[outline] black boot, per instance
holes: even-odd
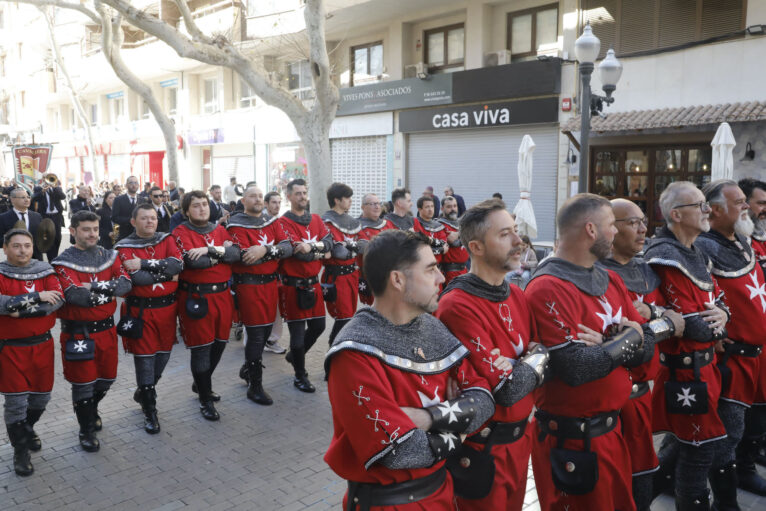
[[[154,385],[145,385],[140,387],[141,401],[141,406],[145,417],[144,420],[144,428],[147,433],[152,434],[156,434],[160,432],[160,425],[158,421],[156,406],[156,391]]]
[[[133,400],[138,404],[140,405],[141,403],[141,396],[140,385],[134,392],[133,396]]]
[[[718,511],[740,511],[737,500],[737,469],[735,461],[721,467],[713,468],[709,474],[709,478],[714,500],[713,507]]]
[[[74,408],[80,428],[79,435],[80,446],[87,452],[97,452],[101,446],[95,435],[95,403],[93,398],[89,398],[78,401],[74,403]]]
[[[766,434],[761,439],[756,452],[755,459],[755,463],[760,465],[766,467]]]
[[[35,471],[31,463],[30,452],[28,446],[28,437],[26,420],[23,420],[7,425],[7,429],[10,441],[14,451],[13,463],[16,474],[22,476],[29,476]]]
[[[687,498],[676,496],[675,499],[675,506],[677,511],[710,511],[710,499],[707,491],[704,495],[693,498]]]
[[[98,412],[98,406],[101,401],[106,395],[106,391],[95,391],[93,398],[94,402],[94,406],[93,410],[95,423],[94,423],[95,431],[102,431],[102,421],[100,416]]]
[[[214,405],[214,399],[211,395],[211,386],[210,373],[208,372],[195,374],[194,375],[196,387],[199,389],[200,411],[203,417],[207,420],[214,421],[218,421],[220,417]]]
[[[760,443],[760,438],[743,438],[740,442],[736,449],[738,483],[739,487],[757,495],[766,496],[766,480],[760,476],[757,472],[755,464],[755,458],[757,454]]]
[[[264,390],[262,384],[263,365],[261,360],[250,362],[248,362],[247,366],[249,377],[249,382],[247,394],[248,399],[263,405],[269,405],[273,404],[273,400],[271,398]]]
[[[39,420],[45,409],[27,409],[26,426],[29,450],[33,452],[37,452],[41,450],[41,440],[34,430],[34,426]]]
[[[305,352],[303,348],[295,348],[291,350],[292,356],[292,361],[295,375],[294,380],[294,386],[300,391],[308,393],[312,393],[316,390],[309,380],[305,368]]]
[[[248,367],[248,365],[246,361],[241,367],[239,371],[239,378],[245,381],[245,382],[249,382]]]
[[[658,470],[654,472],[653,476],[652,491],[652,500],[656,499],[660,494],[666,493],[673,494],[675,484],[675,459],[672,459],[673,463],[660,464]]]
[[[217,402],[221,400],[221,396],[211,390],[209,394],[210,399],[213,401]],[[199,394],[197,382],[195,381],[192,385],[191,389],[195,394]]]

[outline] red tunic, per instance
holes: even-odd
[[[277,313],[278,295],[278,279],[262,284],[235,284],[240,315],[245,326],[263,326],[273,324]],[[272,217],[259,226],[229,225],[228,230],[235,243],[243,250],[256,246],[272,247],[289,240],[277,217]],[[234,274],[241,274],[272,275],[277,272],[280,260],[275,258],[259,264],[249,265],[242,263],[235,263],[232,267]]]
[[[720,394],[720,373],[714,362],[701,367],[700,374],[701,380],[707,383],[708,414],[701,415],[668,414],[664,389],[665,382],[669,380],[670,372],[664,365],[660,365],[655,381],[653,396],[653,432],[672,432],[680,441],[696,445],[703,442],[718,440],[726,435],[725,429],[717,413],[717,404]],[[660,276],[662,283],[660,290],[669,306],[681,314],[694,313],[706,310],[705,304],[713,302],[720,292],[716,284],[713,291],[706,291],[697,286],[677,268],[661,265],[653,265],[653,269]],[[675,337],[660,343],[660,353],[673,354],[703,350],[712,346],[715,342],[703,343],[684,337]],[[692,381],[694,377],[692,370],[675,370],[677,381]]]
[[[173,301],[169,306],[158,308],[145,308],[142,313],[143,324],[142,337],[138,339],[123,337],[123,346],[125,351],[139,356],[153,355],[159,352],[170,352],[177,341],[176,334],[177,302]],[[137,257],[143,260],[160,260],[168,258],[173,258],[182,263],[182,255],[174,238],[167,232],[158,243],[144,247],[116,247],[122,262]],[[146,298],[166,296],[176,293],[178,286],[178,281],[170,281],[141,286],[134,286],[127,296],[133,296]],[[127,313],[127,303],[123,302],[121,309],[121,317]],[[137,314],[138,310],[132,307],[131,314]]]
[[[68,338],[83,339],[84,335],[80,333],[73,334],[62,331],[60,337],[64,375],[67,381],[78,384],[91,383],[98,379],[109,380],[116,379],[118,360],[117,337],[115,327],[88,335],[95,341],[95,355],[93,360],[85,361],[69,361],[65,359],[65,343]],[[123,277],[129,279],[115,251],[109,250],[109,257],[104,265],[98,268],[76,269],[68,263],[56,259],[52,262],[64,292],[72,286],[81,287],[83,283],[90,283],[98,281],[107,281]],[[93,322],[113,317],[116,307],[116,300],[110,299],[103,304],[89,307],[82,307],[66,303],[58,312],[59,319]]]
[[[304,320],[325,317],[325,305],[322,295],[321,284],[318,282],[312,286],[316,299],[314,306],[310,309],[300,309],[297,304],[297,290],[295,286],[283,285],[279,287],[280,305],[280,312],[286,321]],[[309,225],[305,226],[285,216],[280,217],[279,221],[291,242],[294,246],[301,242],[308,243],[318,242],[331,235],[330,234],[320,216],[312,213]],[[317,277],[322,268],[322,260],[302,261],[293,256],[280,261],[280,274],[293,277],[304,278]]]
[[[229,289],[204,295],[208,302],[208,312],[206,316],[200,319],[193,319],[186,314],[185,303],[189,293],[179,288],[178,293],[178,311],[182,336],[187,347],[191,348],[210,344],[216,340],[227,341],[229,337],[233,315],[233,300]],[[209,246],[222,246],[227,241],[233,241],[229,234],[223,226],[219,225],[211,232],[203,235],[181,223],[172,233],[183,256],[191,249]],[[192,269],[187,266],[180,275],[179,280],[196,284],[229,282],[232,274],[231,265],[220,262],[209,268],[201,269]]]
[[[5,346],[0,352],[0,393],[7,394],[23,393],[27,392],[40,393],[51,392],[54,381],[54,348],[52,336],[47,341],[29,346]],[[41,317],[12,317],[8,315],[0,315],[0,330],[4,339],[30,337],[44,334],[55,326],[56,314],[52,313]],[[31,280],[0,275],[0,295],[14,296],[43,291],[61,291],[61,286],[52,269]]]
[[[356,311],[358,299],[359,277],[358,269],[352,273],[337,276],[329,275],[326,268],[321,279],[323,283],[334,282],[336,289],[336,301],[325,301],[327,311],[334,319],[350,319]],[[344,233],[330,221],[326,220],[325,224],[334,242],[357,241],[358,231],[354,233]],[[333,258],[323,260],[325,268],[333,266],[343,266],[354,265],[356,261],[356,256],[344,260]]]
[[[605,293],[599,297],[583,293],[574,284],[549,275],[543,275],[531,280],[525,291],[541,342],[551,350],[559,349],[575,341],[580,323],[603,334],[623,317],[640,322],[640,317],[629,298],[624,283],[616,273],[608,270],[609,284]],[[550,450],[558,444],[558,439],[549,434],[539,442],[540,428],[534,419],[532,457],[533,469],[541,507],[543,511],[611,509],[635,511],[632,490],[630,455],[619,424],[612,430],[591,440],[591,450],[597,453],[599,478],[594,489],[589,494],[576,496],[563,493],[555,487],[551,475]],[[537,407],[551,414],[572,417],[587,417],[621,409],[628,401],[632,386],[629,371],[620,365],[602,378],[574,387],[555,377],[544,385],[537,394]],[[569,438],[563,445],[567,449],[584,450],[584,441]]]
[[[441,264],[461,264],[465,265],[469,258],[469,252],[462,245],[456,246],[450,246],[448,252],[442,256]],[[456,271],[444,271],[445,281],[443,285],[446,286],[451,280],[460,275],[467,273],[467,270],[464,265],[463,269]],[[459,232],[458,229],[443,219],[439,219],[440,223],[444,226],[446,233],[445,238],[454,232]]]
[[[393,223],[389,220],[381,218],[377,224],[362,228],[357,236],[358,240],[370,240],[384,230],[396,229]],[[357,257],[357,264],[359,268],[360,281],[359,286],[359,298],[365,305],[372,305],[374,300],[372,293],[363,277],[363,254],[359,254]]]
[[[753,399],[753,405],[758,406],[766,406],[766,350],[763,350],[759,358],[759,373],[756,379],[755,392]],[[757,260],[760,264],[762,269],[766,268],[766,236],[757,236],[754,234],[751,240],[751,244]]]
[[[491,366],[495,357],[489,353],[498,347],[502,356],[515,360],[520,359],[535,334],[531,315],[523,292],[512,284],[510,296],[502,302],[495,302],[472,295],[461,289],[451,289],[441,296],[438,309],[435,314],[463,344],[471,353],[468,361],[478,374],[486,379],[494,390],[506,383],[508,375]],[[490,494],[484,498],[472,500],[457,498],[459,510],[486,510],[490,509],[521,510],[525,496],[528,466],[532,445],[531,434],[528,430],[526,435],[512,444],[496,445],[490,449],[496,461],[495,479]],[[494,422],[516,422],[527,419],[531,414],[534,402],[533,392],[511,406],[504,406],[498,402],[493,416],[490,420]],[[485,445],[465,442],[478,450],[482,450]]]
[[[401,406],[421,408],[445,401],[445,391],[450,377],[455,378],[461,389],[480,388],[488,390],[487,382],[479,376],[465,359],[454,364],[450,369],[434,374],[419,374],[385,364],[375,357],[348,348],[334,355],[328,382],[328,390],[332,411],[334,431],[332,440],[324,459],[331,469],[343,479],[364,483],[393,484],[427,476],[444,467],[444,460],[424,468],[389,469],[376,461],[395,447],[395,442],[408,436],[417,427],[402,410]],[[403,506],[374,507],[375,510],[429,511],[436,510],[455,510],[451,479],[448,475],[446,484],[434,494],[415,503]]]
[[[431,222],[437,225],[435,227],[429,226],[416,219],[415,218],[414,227],[415,232],[420,232],[432,239],[442,240],[446,246],[447,242],[447,237],[448,233],[441,223],[435,221]],[[434,254],[438,263],[441,263],[444,256],[441,252],[437,254]]]

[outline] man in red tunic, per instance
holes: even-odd
[[[712,272],[723,293],[731,314],[727,327],[728,337],[717,346],[717,365],[721,374],[721,393],[718,405],[718,414],[726,429],[727,437],[719,443],[710,477],[716,508],[721,509],[736,509],[738,480],[735,459],[735,450],[743,437],[746,410],[754,403],[757,387],[753,383],[758,381],[761,372],[760,363],[766,329],[766,284],[763,271],[757,262],[748,238],[752,234],[754,225],[747,212],[748,206],[745,194],[733,180],[717,180],[706,185],[702,190],[711,206],[709,232],[703,232],[695,243],[713,264]]]
[[[434,219],[434,209],[435,199],[430,196],[422,196],[417,200],[417,205],[419,220],[414,226],[414,231],[424,233],[429,239],[437,262],[441,264],[442,259],[449,249],[449,245],[447,241],[448,233],[443,224]],[[457,237],[454,233],[452,236]]]
[[[382,211],[381,202],[379,198],[374,194],[366,194],[362,200],[362,214],[359,219],[361,226],[361,230],[357,236],[359,252],[357,259],[357,264],[360,270],[359,289],[359,295],[361,302],[367,305],[372,305],[374,297],[363,275],[363,255],[368,242],[382,231],[396,228],[391,222],[380,216]]]
[[[360,221],[347,214],[350,208],[353,191],[349,186],[342,183],[333,183],[327,190],[327,198],[331,209],[324,214],[322,218],[333,239],[333,244],[330,258],[324,260],[324,272],[322,278],[323,295],[328,312],[335,320],[329,338],[329,344],[333,342],[338,333],[353,316],[357,308],[359,280],[359,270],[355,263],[358,252],[357,237],[361,229]]]
[[[132,286],[128,275],[123,268],[116,252],[99,246],[99,217],[95,213],[83,210],[73,214],[69,231],[76,243],[51,262],[58,275],[67,304],[59,310],[58,316],[61,320],[61,335],[60,339],[65,379],[72,384],[72,398],[77,419],[80,427],[79,440],[83,449],[88,452],[97,452],[101,446],[94,433],[103,427],[97,408],[116,378],[118,359],[118,345],[113,316],[116,309],[116,297],[123,296],[129,292]]]
[[[745,428],[742,440],[737,449],[737,467],[739,487],[762,496],[766,496],[766,480],[759,475],[755,466],[756,461],[766,467],[766,349],[760,354],[760,373],[757,379],[756,392],[752,406],[746,411]],[[745,194],[748,202],[750,216],[754,223],[754,231],[751,237],[751,245],[756,258],[762,268],[766,273],[766,183],[753,179],[742,179],[738,184]]]
[[[451,196],[446,196],[442,199],[441,216],[436,220],[443,225],[447,236],[446,240],[449,247],[449,251],[443,255],[440,265],[440,269],[445,277],[445,286],[447,286],[452,279],[467,272],[466,266],[469,256],[468,252],[462,244],[459,236],[458,219],[458,207],[456,199]]]
[[[708,218],[710,207],[702,193],[691,182],[679,181],[668,186],[660,197],[659,204],[667,225],[658,231],[646,251],[645,257],[662,281],[660,289],[669,307],[684,315],[685,325],[683,336],[660,344],[660,363],[653,391],[653,428],[655,433],[670,432],[678,442],[678,455],[675,471],[675,491],[677,508],[683,510],[709,509],[709,496],[706,481],[710,470],[714,464],[718,441],[726,437],[726,432],[717,412],[721,383],[720,374],[714,362],[714,344],[726,336],[725,325],[728,320],[728,313],[721,299],[720,291],[710,273],[709,260],[694,243],[700,234],[709,230]],[[661,450],[660,461],[664,466],[666,461]]]
[[[468,361],[477,373],[486,379],[493,390],[496,407],[493,417],[480,432],[466,439],[466,445],[474,449],[491,453],[495,464],[494,481],[486,494],[464,494],[456,484],[457,503],[460,510],[497,510],[520,511],[524,501],[532,441],[531,433],[527,427],[534,403],[533,390],[542,384],[548,357],[547,349],[531,340],[536,336],[534,324],[523,291],[503,280],[506,274],[519,261],[521,240],[515,232],[516,224],[501,200],[493,199],[478,204],[467,210],[460,222],[461,239],[471,254],[471,273],[454,278],[444,289],[436,315],[471,353]],[[483,475],[475,467],[467,485],[474,488],[481,484]]]
[[[338,335],[325,360],[334,428],[332,441],[324,459],[335,473],[348,481],[349,488],[343,508],[350,511],[384,510],[441,511],[456,510],[451,476],[446,473],[444,458],[458,450],[464,437],[480,427],[493,413],[494,405],[487,381],[476,373],[466,359],[469,352],[431,313],[436,311],[439,287],[443,280],[426,238],[420,234],[388,230],[371,240],[365,254],[368,281],[375,296],[375,308],[362,308]]]
[[[277,271],[280,260],[292,255],[292,247],[276,216],[270,217],[265,214],[263,191],[256,186],[250,186],[245,191],[241,199],[244,207],[244,212],[232,214],[227,227],[234,243],[242,250],[241,261],[233,265],[235,291],[238,299],[241,317],[246,330],[245,359],[246,366],[245,373],[248,384],[247,398],[259,404],[270,405],[274,402],[262,387],[263,368],[262,359],[264,348],[269,337],[277,310],[278,296],[277,280],[278,276]]]
[[[0,263],[0,330],[6,333],[0,341],[0,393],[4,394],[4,419],[14,454],[13,462],[16,474],[23,476],[31,475],[34,470],[30,457],[30,451],[39,451],[42,443],[33,428],[43,413],[49,401],[54,379],[54,346],[50,331],[55,323],[55,311],[63,305],[63,295],[60,284],[52,267],[47,263],[32,259],[34,248],[33,236],[24,229],[10,229],[4,236],[3,245],[6,261]]]
[[[217,421],[220,417],[213,403],[221,398],[212,390],[212,375],[220,360],[230,334],[233,314],[233,302],[229,287],[229,281],[232,275],[231,264],[240,260],[240,250],[222,225],[210,221],[209,202],[204,192],[195,190],[184,195],[181,208],[188,220],[179,225],[172,233],[183,256],[184,268],[179,277],[178,295],[181,332],[186,345],[191,351],[191,370],[194,381],[192,388],[199,396],[201,414],[206,420]]]
[[[287,184],[287,198],[291,205],[291,209],[280,217],[280,223],[293,245],[293,256],[281,261],[280,274],[282,285],[279,291],[280,295],[280,310],[290,331],[290,350],[285,358],[294,366],[294,386],[303,392],[311,393],[315,392],[315,388],[308,379],[308,374],[305,369],[305,355],[325,329],[325,307],[318,275],[322,268],[322,259],[328,257],[333,245],[332,236],[319,216],[307,211],[308,201],[308,193],[306,182],[301,179],[294,179]]]
[[[549,350],[552,377],[538,393],[533,434],[532,463],[542,510],[635,510],[632,494],[630,455],[622,433],[620,410],[628,401],[632,390],[629,368],[643,363],[644,350],[654,351],[655,336],[661,338],[671,333],[675,325],[666,317],[639,326],[640,318],[620,276],[594,263],[608,255],[616,232],[611,204],[605,198],[592,194],[579,194],[567,200],[557,214],[559,244],[554,256],[541,263],[525,291],[536,325],[539,337]]]
[[[413,217],[411,213],[412,203],[410,192],[404,188],[397,188],[392,191],[391,200],[393,207],[393,211],[389,211],[384,218],[392,223],[397,229],[404,230],[415,230],[419,228],[419,223],[418,219]]]
[[[641,323],[667,316],[675,322],[675,336],[683,333],[684,320],[677,312],[664,308],[665,302],[659,289],[660,279],[643,259],[636,255],[643,251],[647,229],[645,214],[635,203],[625,199],[611,200],[617,231],[613,243],[611,256],[601,260],[600,264],[618,274],[626,285],[630,299],[642,318]],[[630,369],[633,386],[629,401],[622,408],[621,415],[623,434],[631,455],[632,483],[634,500],[638,511],[648,511],[653,497],[653,478],[655,474],[660,482],[665,482],[667,474],[657,474],[659,462],[653,446],[650,380],[654,379],[659,363],[659,350],[644,350],[646,357],[643,364]],[[663,489],[658,486],[657,493]]]
[[[131,224],[135,229],[133,233],[119,241],[115,246],[124,267],[131,277],[133,288],[126,297],[121,309],[121,321],[117,328],[126,351],[133,354],[136,374],[137,390],[133,398],[141,405],[144,416],[144,430],[150,434],[160,433],[156,405],[156,386],[169,359],[173,346],[176,342],[176,323],[177,315],[176,292],[178,285],[178,275],[183,270],[182,256],[173,237],[168,232],[157,232],[158,220],[157,210],[153,204],[142,203],[133,210]],[[140,331],[136,330],[136,324],[141,324]]]

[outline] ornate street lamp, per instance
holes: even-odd
[[[622,70],[622,65],[615,56],[613,49],[609,49],[604,60],[597,66],[605,97],[591,93],[590,81],[594,68],[594,63],[600,51],[600,41],[593,33],[590,25],[586,24],[582,34],[575,42],[575,54],[579,65],[582,92],[580,106],[581,111],[580,160],[578,188],[578,192],[582,193],[587,191],[589,157],[588,151],[590,126],[590,120],[593,115],[599,115],[602,111],[604,104],[608,105],[614,102],[612,95],[621,76]]]

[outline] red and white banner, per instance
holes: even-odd
[[[53,146],[49,144],[43,144],[39,145],[14,146],[12,150],[14,159],[15,169],[14,173],[16,182],[22,187],[28,190],[31,195],[35,186],[39,184],[47,170],[51,160]]]

